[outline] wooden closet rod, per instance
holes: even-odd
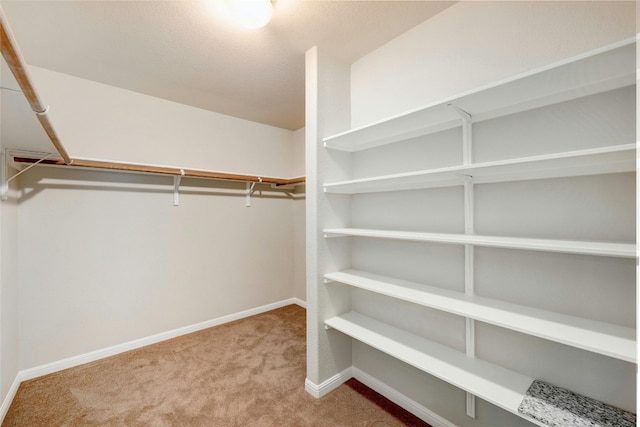
[[[211,179],[263,183],[283,186],[288,185],[301,184],[305,182],[305,177],[299,177],[290,179],[270,177],[264,177],[253,175],[234,174],[222,172],[194,170],[160,166],[142,165],[124,163],[100,161],[75,159],[72,164],[66,164],[61,160],[41,160],[36,158],[22,157],[13,157],[13,161],[17,163],[32,164],[39,162],[39,165],[58,166],[67,166],[75,168],[82,168],[117,171],[145,173]]]
[[[15,39],[3,11],[0,7],[0,33],[2,54],[10,69],[32,109],[36,114],[38,120],[65,164],[71,164],[72,160],[60,140],[48,116],[48,107],[42,103],[32,83],[27,70],[25,62],[16,44]]]

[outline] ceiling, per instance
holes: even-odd
[[[2,7],[26,62],[32,65],[248,120],[293,130],[304,127],[304,52],[315,45],[337,59],[351,63],[378,47],[450,6],[455,2],[433,1],[330,1],[286,0],[274,1],[274,17],[266,27],[255,31],[238,28],[215,13],[214,0],[138,0],[132,1],[2,0]]]

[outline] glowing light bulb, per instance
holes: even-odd
[[[229,14],[230,18],[243,27],[250,29],[257,29],[266,25],[271,19],[273,15],[273,7],[270,0],[225,0],[226,8]]]

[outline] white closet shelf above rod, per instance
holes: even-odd
[[[166,175],[197,178],[270,184],[274,186],[286,186],[301,185],[305,183],[305,177],[286,178],[270,177],[213,171],[209,171],[172,167],[134,164],[106,161],[74,159],[71,164],[67,164],[62,160],[50,159],[44,160],[31,157],[17,156],[13,156],[10,160],[17,164],[34,164],[38,162],[38,165],[59,167],[89,169],[152,174]]]

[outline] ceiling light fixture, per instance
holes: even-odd
[[[264,27],[271,19],[273,15],[273,7],[270,0],[225,0],[225,6],[230,18],[238,24],[249,29],[258,29]]]

